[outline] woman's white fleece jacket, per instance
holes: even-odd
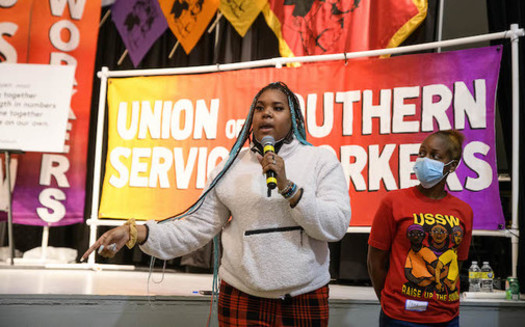
[[[283,144],[278,154],[284,159],[287,178],[304,190],[302,197],[294,209],[275,189],[268,198],[266,180],[255,152],[244,148],[231,167],[215,187],[211,190],[198,210],[185,218],[164,223],[147,222],[149,229],[148,240],[140,247],[144,252],[161,259],[169,259],[187,254],[205,245],[217,234],[222,231],[223,250],[219,272],[220,278],[237,289],[255,296],[269,298],[278,298],[287,294],[294,296],[315,290],[330,282],[328,242],[338,241],[344,236],[349,225],[351,214],[347,183],[340,163],[335,155],[325,148],[303,145],[294,139],[290,144]],[[223,167],[224,161],[212,173],[209,180],[213,179]]]

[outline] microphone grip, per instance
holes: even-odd
[[[277,180],[275,176],[275,172],[271,170],[268,170],[266,174],[266,182],[268,189],[275,189],[277,185]]]
[[[263,154],[266,155],[266,153],[270,152],[275,153],[275,147],[274,149],[275,142],[274,138],[272,136],[268,135],[261,140],[261,142],[263,146]],[[268,192],[268,196],[272,195],[271,194],[271,190],[276,188],[277,186],[277,181],[275,172],[271,170],[266,171],[266,181]]]

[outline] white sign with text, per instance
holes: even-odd
[[[19,64],[2,63],[0,67],[0,150],[20,150],[28,152],[64,152],[64,144],[74,80],[75,67],[63,65]]]

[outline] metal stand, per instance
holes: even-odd
[[[10,259],[10,264],[14,266],[15,249],[14,244],[13,231],[12,208],[12,200],[11,183],[10,160],[11,154],[22,154],[25,152],[18,150],[0,150],[2,152],[5,154],[5,167],[6,173],[7,191],[8,199],[7,203],[8,223],[8,236]]]

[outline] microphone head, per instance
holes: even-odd
[[[269,145],[273,146],[275,144],[275,140],[273,136],[269,135],[262,137],[261,144],[264,146]]]

